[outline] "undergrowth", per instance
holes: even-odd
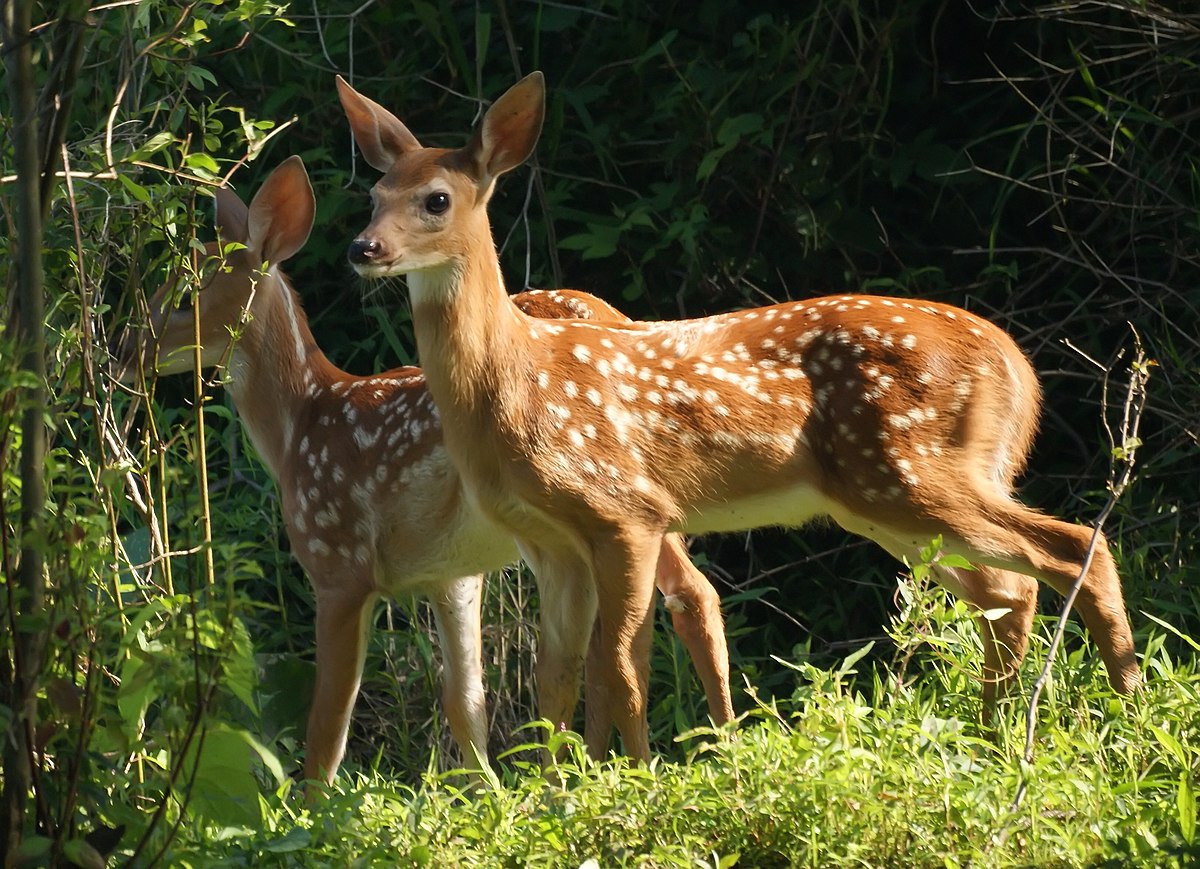
[[[926,669],[917,681],[903,686],[867,671],[855,677],[855,655],[836,671],[797,666],[797,687],[790,699],[753,703],[734,733],[699,729],[680,736],[685,762],[656,761],[647,767],[630,766],[625,760],[589,763],[575,737],[557,737],[566,758],[544,774],[530,764],[501,760],[491,785],[474,785],[459,773],[429,774],[414,788],[369,771],[353,776],[330,798],[308,809],[290,782],[263,799],[264,825],[254,828],[188,826],[170,855],[175,866],[676,866],[680,867],[873,866],[1185,865],[1197,855],[1193,781],[1200,770],[1200,675],[1191,665],[1179,666],[1151,639],[1145,693],[1129,701],[1110,693],[1081,646],[1056,667],[1056,684],[1040,711],[1035,758],[1023,762],[1023,709],[1017,697],[992,739],[975,724],[975,684],[964,668]],[[1023,779],[1029,788],[1020,806],[1013,799]],[[966,643],[953,653],[971,653]]]

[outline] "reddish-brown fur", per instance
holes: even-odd
[[[351,246],[351,261],[366,276],[407,274],[419,351],[431,391],[446,423],[446,446],[474,503],[513,534],[538,575],[544,604],[539,675],[543,715],[563,725],[570,720],[584,647],[578,632],[598,607],[598,636],[588,673],[602,689],[589,695],[587,743],[597,753],[607,745],[609,721],[617,723],[630,755],[646,758],[645,699],[650,597],[659,536],[666,530],[727,531],[770,525],[795,526],[822,514],[908,559],[940,534],[944,551],[968,557],[976,570],[941,569],[938,577],[951,591],[999,617],[985,621],[985,708],[1025,655],[1038,578],[1065,593],[1084,562],[1092,531],[1033,511],[1013,498],[1012,482],[1027,457],[1039,413],[1040,391],[1028,360],[1005,332],[966,311],[935,303],[856,295],[816,299],[674,323],[547,323],[528,318],[505,294],[485,207],[497,177],[527,159],[540,131],[544,96],[540,73],[523,79],[491,107],[465,149],[424,149],[398,119],[339,80],[342,103],[365,158],[385,175],[374,187],[371,223]],[[1132,692],[1140,680],[1118,575],[1102,537],[1077,602],[1118,691]]]

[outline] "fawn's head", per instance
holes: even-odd
[[[486,229],[486,205],[498,176],[521,165],[531,154],[539,136],[544,116],[544,78],[535,71],[513,86],[490,107],[467,145],[459,149],[424,148],[402,122],[376,102],[359,94],[339,76],[337,82],[340,98],[358,145],[368,163],[385,175],[372,189],[373,216],[368,226],[350,245],[349,258],[359,274],[374,278],[451,265],[477,234]]]
[[[220,241],[206,243],[203,253],[177,268],[149,300],[150,334],[127,335],[121,344],[123,379],[131,378],[134,362],[139,355],[144,366],[165,375],[193,370],[195,337],[192,306],[179,304],[181,295],[187,298],[189,285],[200,284],[195,300],[199,306],[201,365],[206,367],[220,363],[229,353],[231,343],[264,276],[303,247],[312,228],[315,212],[315,199],[302,159],[293,155],[274,170],[247,206],[230,188],[215,189],[215,223]]]

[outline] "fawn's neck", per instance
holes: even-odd
[[[292,288],[281,274],[272,270],[261,277],[245,328],[231,355],[229,390],[240,416],[259,455],[277,479],[284,470],[287,460],[308,422],[314,397],[326,392],[329,385],[346,375],[330,363],[315,342],[306,317]]]
[[[410,273],[408,282],[413,305],[414,329],[421,363],[443,419],[443,427],[449,438],[466,437],[505,418],[520,404],[521,384],[527,380],[525,373],[531,362],[526,316],[519,311],[506,294],[496,252],[489,242],[479,246],[475,255],[447,265]]]

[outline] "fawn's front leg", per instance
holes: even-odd
[[[318,589],[316,604],[316,679],[306,734],[305,778],[310,782],[332,783],[344,753],[352,709],[358,693],[365,656],[369,621],[376,595],[355,591],[340,590],[324,593]]]
[[[598,602],[597,638],[589,655],[588,690],[589,704],[599,706],[589,712],[585,737],[591,756],[600,758],[607,749],[612,723],[622,736],[624,752],[634,759],[647,763],[650,756],[647,719],[647,702],[654,582],[662,541],[662,533],[633,528],[620,530],[610,538],[592,543]]]
[[[549,721],[557,732],[571,729],[578,699],[580,678],[597,611],[596,589],[589,568],[583,560],[570,551],[551,551],[529,540],[517,539],[518,546],[523,558],[534,572],[539,592],[539,633],[536,669],[539,716]],[[543,761],[548,764],[554,760],[547,754]]]

